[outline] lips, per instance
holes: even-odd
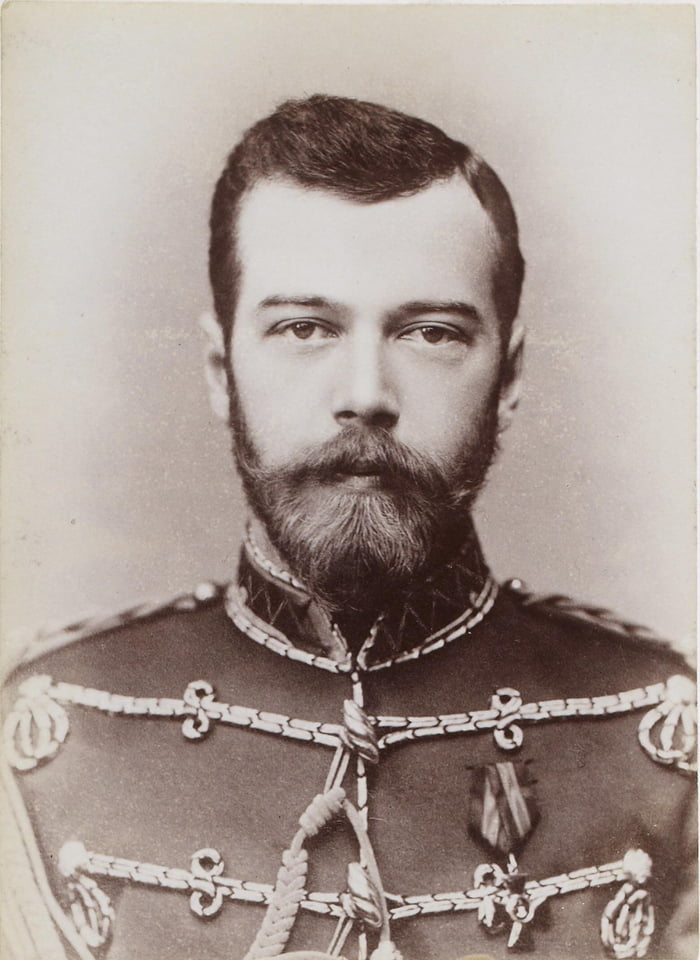
[[[361,461],[363,462],[345,463],[336,470],[337,481],[344,485],[354,489],[371,489],[380,486],[384,471],[381,465],[375,462]]]
[[[340,471],[348,475],[359,476],[374,476],[378,475],[382,472],[380,467],[376,465],[359,465],[349,470]]]
[[[358,456],[349,455],[337,458],[334,465],[337,472],[354,475],[364,475],[377,474],[386,470],[387,466],[385,459],[375,456],[362,455]]]
[[[338,474],[339,482],[344,487],[355,490],[372,490],[380,487],[382,480],[381,474],[377,473],[342,473]]]

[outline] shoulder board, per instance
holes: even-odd
[[[202,582],[191,593],[179,593],[167,599],[154,602],[144,602],[113,613],[103,611],[83,617],[63,626],[48,625],[29,635],[25,633],[8,643],[14,650],[10,665],[2,671],[4,677],[17,667],[71,643],[137,622],[171,613],[194,611],[215,601],[223,596],[229,584]]]
[[[682,654],[675,650],[669,642],[647,627],[623,619],[607,608],[582,604],[567,596],[556,594],[538,594],[529,591],[523,581],[516,578],[505,582],[503,586],[512,593],[522,606],[549,616],[574,620],[611,632],[655,649],[676,654],[680,659],[685,660]]]

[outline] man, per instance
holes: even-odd
[[[12,883],[16,904],[5,930],[12,956],[142,958],[372,957],[376,960],[442,960],[525,951],[538,958],[691,957],[693,851],[688,838],[694,732],[691,682],[680,657],[633,626],[560,598],[537,599],[516,582],[498,588],[482,555],[469,513],[518,400],[523,338],[517,315],[523,272],[515,215],[503,184],[481,158],[428,123],[373,105],[329,96],[285,104],[246,133],[218,181],[212,206],[210,268],[217,320],[210,320],[207,372],[214,410],[231,423],[235,458],[252,512],[236,581],[96,624],[77,624],[37,648],[8,682],[8,788],[19,837]]]

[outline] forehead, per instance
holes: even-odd
[[[340,299],[361,296],[363,291],[388,299],[474,298],[491,302],[491,277],[498,246],[492,222],[461,174],[413,194],[375,203],[359,203],[320,189],[308,189],[287,180],[262,181],[255,185],[242,202],[237,225],[237,253],[242,272],[240,298],[256,295],[263,288],[281,285],[282,289],[265,293],[329,293]],[[319,290],[319,284],[334,289]]]

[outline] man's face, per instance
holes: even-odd
[[[465,504],[472,497],[490,462],[496,431],[503,349],[490,281],[497,245],[492,223],[462,178],[456,176],[412,196],[371,204],[361,204],[284,181],[258,183],[244,199],[238,219],[238,254],[241,276],[231,344],[231,369],[234,385],[233,420],[245,437],[238,437],[239,461],[258,472],[247,477],[247,491],[267,522],[272,541],[295,560],[289,536],[313,541],[313,553],[321,549],[318,537],[361,539],[363,556],[351,562],[355,576],[381,576],[383,561],[368,558],[367,541],[411,539],[410,531],[402,530],[402,470],[416,470],[423,494]],[[276,513],[256,500],[256,482],[293,477],[295,496],[283,485],[267,492],[280,501]],[[434,539],[445,534],[445,516],[431,520],[414,551],[425,559]],[[290,514],[296,533],[281,536],[274,527]],[[409,506],[418,523],[429,508],[420,498]],[[348,552],[337,563],[347,569]]]

